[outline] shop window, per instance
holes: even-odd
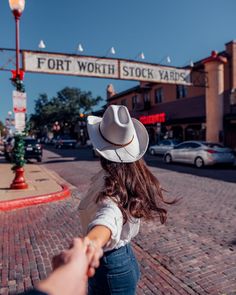
[[[121,105],[127,106],[127,99],[122,99],[121,101]]]
[[[157,90],[156,88],[155,95],[155,103],[157,104],[158,103],[162,103],[163,99],[163,88],[158,88]]]
[[[182,98],[187,97],[187,87],[184,85],[176,85],[176,98],[178,99]]]
[[[138,96],[136,95],[135,94],[132,98],[132,109],[135,109],[136,104],[137,106],[138,100]]]
[[[146,92],[144,94],[144,102],[149,102],[149,94],[150,93]]]

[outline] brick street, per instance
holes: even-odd
[[[162,186],[167,190],[166,196],[170,199],[174,197],[182,199],[176,204],[168,207],[169,217],[166,225],[162,225],[156,220],[142,223],[140,234],[135,239],[133,245],[141,266],[142,276],[137,294],[195,294],[232,295],[236,293],[236,183],[213,178],[198,176],[193,174],[174,171],[162,167],[158,168],[151,164],[151,169],[160,181]],[[68,245],[73,236],[79,235],[78,212],[79,195],[89,186],[88,177],[97,172],[99,166],[98,161],[85,158],[82,163],[80,159],[59,157],[53,152],[45,152],[45,166],[54,170],[67,180],[78,187],[78,192],[74,191],[72,198],[62,201],[17,210],[0,214],[0,234],[1,240],[0,263],[0,294],[5,295],[21,291],[33,285],[39,280],[44,278],[51,270],[51,258]],[[76,175],[73,169],[80,169]],[[218,173],[224,173],[220,169]]]

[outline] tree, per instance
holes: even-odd
[[[92,94],[89,90],[88,92],[75,88],[66,87],[58,92],[56,96],[49,99],[47,94],[40,94],[38,98],[35,102],[35,113],[31,115],[31,127],[40,129],[40,132],[43,133],[43,129],[47,124],[47,127],[51,129],[53,125],[56,121],[63,123],[67,122],[69,124],[73,126],[81,119],[81,114],[86,114],[92,111],[92,108],[98,104],[102,99],[100,96],[93,98]]]

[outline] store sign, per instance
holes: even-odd
[[[13,93],[13,109],[15,113],[21,112],[25,113],[26,111],[26,93],[24,93],[14,90]]]
[[[138,119],[145,125],[158,123],[162,123],[166,121],[166,114],[164,113],[160,113],[158,114],[143,116],[142,116]]]
[[[25,113],[23,112],[18,112],[16,113],[15,114],[15,129],[17,132],[21,132],[24,131],[25,127]]]
[[[61,54],[27,51],[23,51],[23,67],[24,71],[33,72],[53,74],[58,74],[93,77],[108,78],[151,82],[160,83],[166,83],[186,85],[191,85],[191,71],[187,69],[182,69],[138,62],[127,61],[119,59],[114,59],[82,56]]]

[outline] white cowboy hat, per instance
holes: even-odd
[[[148,147],[149,137],[146,129],[142,123],[136,119],[130,117],[128,109],[122,105],[109,105],[102,118],[95,116],[88,116],[87,122],[87,126],[90,139],[94,147],[98,154],[107,159],[114,162],[119,162],[130,163],[139,160],[145,153]]]

